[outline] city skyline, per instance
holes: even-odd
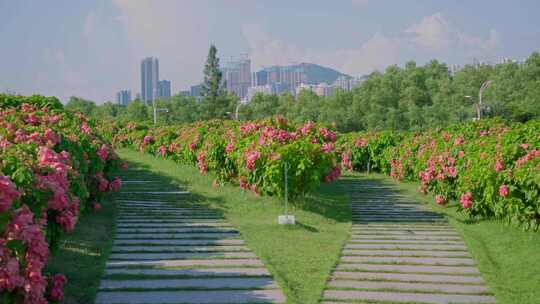
[[[218,55],[224,64],[231,55],[249,53],[253,71],[265,66],[310,62],[333,68],[352,76],[361,76],[394,64],[402,65],[410,59],[422,64],[434,58],[453,66],[470,63],[475,59],[494,62],[505,57],[522,60],[529,54],[540,49],[540,20],[534,16],[540,7],[540,3],[530,0],[520,1],[518,5],[507,1],[443,2],[439,1],[407,2],[362,0],[322,1],[271,2],[238,0],[233,3],[222,1],[156,1],[98,0],[79,3],[61,0],[53,6],[46,2],[10,1],[0,2],[0,37],[9,43],[3,44],[0,55],[11,60],[0,60],[0,91],[10,90],[24,94],[38,93],[57,96],[63,101],[73,95],[101,102],[111,99],[120,88],[139,88],[140,79],[138,63],[146,56],[155,56],[168,63],[160,69],[160,75],[172,83],[173,93],[187,89],[202,79],[202,71],[208,48],[212,43],[218,46]]]

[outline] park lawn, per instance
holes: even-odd
[[[362,174],[356,173],[351,175],[361,180],[374,180],[395,185],[403,194],[415,199],[420,202],[429,204],[435,211],[446,215],[450,223],[460,233],[477,263],[480,271],[490,290],[495,295],[497,303],[514,304],[535,304],[540,302],[540,232],[524,231],[518,227],[507,225],[501,221],[495,220],[483,220],[477,221],[471,220],[465,215],[457,211],[458,202],[452,202],[443,207],[436,204],[433,196],[420,194],[416,190],[419,184],[410,182],[399,183],[387,176],[380,174]]]
[[[62,273],[67,277],[68,282],[65,288],[65,300],[61,303],[72,304],[90,304],[94,303],[96,293],[98,289],[100,280],[103,274],[108,256],[111,249],[115,230],[116,205],[114,199],[115,194],[107,194],[107,197],[101,202],[102,208],[97,211],[90,211],[82,216],[73,232],[65,235],[60,241],[59,248],[51,254],[46,270],[49,273]]]
[[[284,210],[282,199],[269,197],[259,197],[236,186],[228,184],[217,188],[212,185],[214,178],[212,174],[201,175],[196,168],[177,164],[170,160],[155,157],[126,149],[120,149],[116,152],[133,167],[139,167],[150,170],[187,187],[192,194],[192,199],[201,204],[223,212],[228,221],[237,228],[248,245],[264,263],[286,295],[289,303],[315,303],[319,301],[327,281],[333,269],[337,265],[342,247],[348,238],[351,218],[350,204],[339,182],[322,185],[311,194],[292,202],[292,212],[296,217],[297,223],[294,227],[277,225],[277,218]]]

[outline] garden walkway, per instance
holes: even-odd
[[[446,222],[444,218],[418,203],[413,202],[398,194],[392,187],[374,182],[360,182],[351,179],[343,182],[352,202],[353,222],[350,239],[343,249],[340,261],[329,281],[323,296],[325,304],[361,302],[365,301],[391,303],[495,303],[495,299],[490,294],[475,264],[459,234]]]
[[[130,170],[125,173],[122,192],[117,200],[119,208],[115,240],[96,299],[96,304],[130,303],[285,303],[285,297],[276,284],[263,264],[245,244],[237,230],[227,223],[219,213],[190,202],[190,192],[168,182],[161,177],[142,170]]]

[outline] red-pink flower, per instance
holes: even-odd
[[[329,153],[333,152],[334,149],[334,145],[331,143],[323,143],[323,145],[321,147],[321,151],[324,153]]]
[[[16,188],[16,187],[11,181],[9,177],[0,174],[0,212],[3,212],[7,210],[11,207],[13,201],[20,196],[20,192]]]
[[[255,162],[261,157],[261,153],[259,151],[253,150],[255,151],[250,151],[246,153],[246,167],[249,171],[253,171],[255,168]]]
[[[437,195],[435,198],[436,203],[440,205],[443,205],[447,202],[446,201],[445,197],[441,195]]]
[[[97,154],[100,159],[104,162],[105,162],[108,160],[109,156],[109,150],[107,146],[108,145],[103,144],[97,151]]]
[[[119,177],[115,177],[109,184],[110,190],[117,192],[121,189],[122,183],[121,179]]]
[[[496,159],[495,168],[496,172],[500,172],[504,170],[504,165],[503,161],[499,158]]]
[[[60,137],[54,133],[51,129],[47,129],[44,135],[46,139],[50,142],[55,145],[59,143],[60,141]]]
[[[499,189],[499,194],[501,197],[505,197],[508,196],[509,192],[509,189],[507,185],[501,185]]]
[[[52,277],[51,282],[51,286],[49,298],[53,301],[61,302],[64,298],[63,288],[67,281],[66,277],[62,274],[57,274]]]
[[[100,203],[99,202],[95,202],[93,203],[92,204],[92,209],[98,211],[96,210],[100,210],[102,207]]]
[[[152,136],[148,135],[147,135],[143,138],[143,142],[145,145],[150,143],[154,140]]]
[[[467,209],[471,208],[472,204],[472,198],[473,200],[472,194],[471,192],[467,192],[463,194],[462,194],[460,198],[460,203],[462,204],[463,208]]]
[[[521,143],[520,147],[526,150],[529,148],[529,145],[526,143],[522,144]]]

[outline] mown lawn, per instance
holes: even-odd
[[[91,211],[80,218],[75,230],[71,233],[66,235],[61,239],[59,247],[51,256],[47,268],[47,272],[52,273],[64,273],[68,280],[68,283],[65,288],[65,299],[63,303],[72,304],[89,304],[94,303],[95,295],[99,286],[99,282],[104,270],[106,261],[110,251],[114,234],[116,207],[113,195],[109,195],[102,203],[102,209],[95,211]]]
[[[201,176],[196,168],[179,165],[173,162],[125,149],[117,151],[121,157],[129,162],[132,167],[140,166],[166,177],[172,181],[185,185],[193,194],[193,199],[200,203],[223,212],[226,218],[240,231],[248,246],[259,256],[285,293],[289,303],[318,303],[327,280],[333,268],[337,263],[341,249],[348,236],[350,224],[350,205],[346,196],[339,183],[325,184],[320,187],[312,194],[293,202],[292,212],[296,217],[297,225],[293,227],[277,225],[277,218],[284,210],[282,199],[265,197],[258,197],[250,192],[242,191],[238,186],[226,185],[218,188],[211,186],[214,178],[211,174]]]
[[[455,227],[463,237],[471,253],[477,262],[482,276],[497,299],[497,303],[512,304],[535,304],[540,303],[540,232],[526,232],[517,227],[509,226],[498,220],[485,220],[477,221],[471,220],[463,214],[457,211],[458,202],[453,202],[444,207],[435,204],[433,196],[420,194],[416,190],[419,184],[413,183],[398,183],[386,176],[378,174],[351,174],[361,180],[377,180],[381,182],[394,184],[402,193],[423,203],[429,204],[435,211],[445,214],[448,218],[451,225]]]

